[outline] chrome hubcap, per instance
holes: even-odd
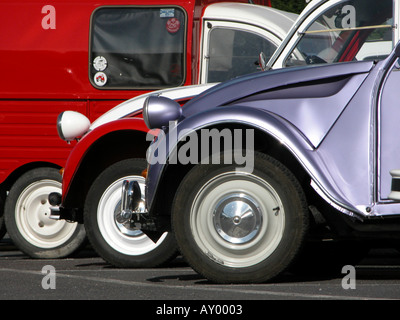
[[[121,219],[121,201],[119,201],[114,211],[114,221],[119,231],[124,235],[131,237],[141,236],[144,233],[136,226],[135,222],[130,219],[129,220],[123,219]]]
[[[243,194],[233,194],[225,197],[218,202],[215,209],[213,217],[214,226],[218,234],[225,240],[231,243],[238,244],[243,244],[248,242],[255,238],[259,232],[262,224],[262,214],[260,209],[252,198]]]
[[[166,237],[167,233],[163,234],[156,243],[149,238],[136,226],[134,221],[124,219],[120,219],[121,208],[121,191],[123,180],[137,180],[144,192],[145,181],[143,177],[134,175],[132,176],[127,176],[117,180],[108,187],[104,192],[98,204],[97,211],[97,221],[101,235],[108,245],[118,252],[126,255],[135,256],[149,253],[161,244]]]
[[[202,252],[213,261],[226,267],[243,268],[253,266],[261,262],[272,254],[279,245],[285,229],[285,210],[280,198],[274,188],[266,181],[252,174],[235,171],[220,174],[206,182],[196,195],[193,202],[190,213],[190,227],[194,240]]]

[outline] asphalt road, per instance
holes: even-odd
[[[323,276],[298,276],[288,273],[273,283],[250,285],[219,285],[211,283],[197,274],[179,257],[166,267],[147,269],[116,269],[106,263],[91,250],[86,250],[74,258],[55,260],[37,260],[29,258],[15,248],[7,238],[0,241],[0,300],[132,300],[134,306],[146,306],[147,311],[151,314],[174,312],[184,317],[185,307],[191,307],[190,314],[222,313],[245,314],[249,308],[248,303],[252,301],[272,300],[379,300],[400,299],[400,253],[394,249],[379,249],[371,250],[367,257],[355,268],[351,278],[349,272],[335,277]]]

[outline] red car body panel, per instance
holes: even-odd
[[[51,1],[49,10],[49,1],[32,0],[2,2],[0,13],[1,26],[0,59],[2,63],[0,87],[0,187],[6,191],[23,172],[45,164],[58,167],[63,167],[74,143],[68,145],[58,137],[55,124],[59,113],[65,110],[73,110],[84,114],[92,121],[108,110],[121,102],[149,91],[151,89],[129,90],[104,90],[94,87],[89,79],[89,47],[91,18],[94,11],[101,6],[123,6],[132,5],[153,6],[173,6],[182,8],[186,12],[187,22],[185,60],[184,85],[197,84],[198,46],[194,44],[199,41],[199,20],[205,6],[210,3],[223,1],[178,0],[174,1],[160,0],[133,1],[123,0],[85,0],[78,2],[55,0]],[[269,1],[256,1],[256,3],[270,5]]]
[[[84,155],[89,149],[95,141],[99,140],[102,136],[110,134],[114,132],[125,130],[132,130],[147,133],[149,130],[146,125],[143,119],[139,118],[128,118],[117,121],[108,123],[98,127],[85,136],[81,139],[79,144],[76,145],[74,151],[68,159],[65,168],[63,177],[62,194],[67,194],[70,186],[70,182],[76,172],[75,169],[79,166],[80,162],[84,157]]]

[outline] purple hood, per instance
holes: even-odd
[[[267,99],[278,99],[311,98],[315,98],[332,95],[341,88],[341,84],[352,76],[359,74],[368,73],[374,65],[374,62],[345,63],[328,65],[294,68],[287,68],[267,71],[240,77],[220,84],[211,88],[198,96],[187,103],[183,109],[183,117],[186,118],[212,108],[243,103],[245,101]],[[308,90],[302,90],[302,86],[307,86]],[[313,82],[318,87],[312,86]]]

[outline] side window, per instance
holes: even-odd
[[[92,15],[89,75],[91,83],[97,88],[108,89],[124,89],[159,88],[183,85],[185,74],[185,54],[186,16],[182,9],[175,7],[104,7],[95,11]]]
[[[303,65],[325,63],[333,63],[358,60],[383,59],[390,54],[393,46],[392,42],[393,18],[393,5],[392,0],[354,0],[350,1],[343,1],[327,10],[316,19],[314,21],[303,34],[295,49],[285,62],[285,66]]]
[[[262,52],[267,56],[267,60],[271,57],[277,47],[274,43],[254,33],[234,29],[220,28],[215,28],[210,32],[209,54],[208,77],[208,82],[220,82],[231,79],[238,76],[255,72],[259,70],[258,61],[259,54]]]

